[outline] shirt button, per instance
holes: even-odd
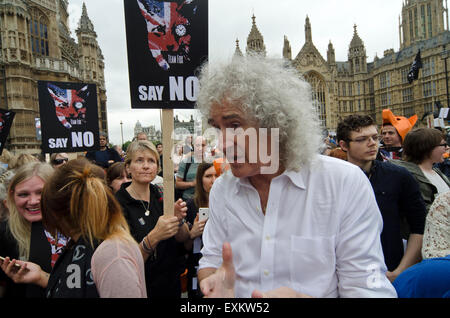
[[[265,276],[268,276],[270,272],[268,271],[270,270],[264,270],[264,272],[263,272]]]
[[[268,235],[265,237],[268,242],[271,238],[270,235]]]

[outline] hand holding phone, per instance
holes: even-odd
[[[10,260],[10,257],[0,257],[0,262],[1,268],[5,273],[8,277],[12,279],[14,283],[37,284],[42,287],[45,288],[48,282],[48,278],[49,274],[42,271],[40,266],[36,264],[31,262],[27,262],[14,259]]]
[[[209,208],[199,208],[199,221],[203,221],[208,219],[209,217]]]
[[[5,258],[1,256],[0,257],[0,265],[2,265],[5,260]],[[14,267],[17,267],[18,270],[21,266],[21,265],[17,263],[13,264],[16,266]]]

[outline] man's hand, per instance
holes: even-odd
[[[213,274],[204,279],[200,283],[200,287],[202,292],[206,298],[234,298],[235,296],[234,290],[235,278],[235,272],[234,265],[232,259],[232,252],[231,245],[226,242],[223,246],[222,251],[222,255],[223,261],[221,267]]]
[[[280,287],[280,288],[266,292],[262,292],[258,290],[253,291],[252,296],[252,298],[313,298],[310,296],[305,294],[299,293],[292,289],[288,287]]]

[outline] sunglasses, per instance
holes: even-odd
[[[53,163],[57,165],[64,163],[64,162],[68,162],[69,159],[68,158],[65,158],[61,159],[55,159],[54,158]]]

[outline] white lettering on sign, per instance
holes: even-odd
[[[187,101],[196,101],[198,93],[199,87],[199,82],[197,77],[193,76],[188,77],[185,81],[182,76],[175,77],[170,75],[169,79],[170,101],[184,101],[186,97]]]
[[[49,148],[53,149],[58,148],[66,148],[67,146],[67,144],[68,138],[48,138]]]
[[[88,131],[86,132],[72,132],[72,146],[73,148],[80,147],[92,147],[94,144],[94,135],[92,132]]]
[[[162,101],[163,96],[162,96],[164,88],[164,86],[147,86],[141,85],[138,87],[139,95],[139,99],[142,101]]]

